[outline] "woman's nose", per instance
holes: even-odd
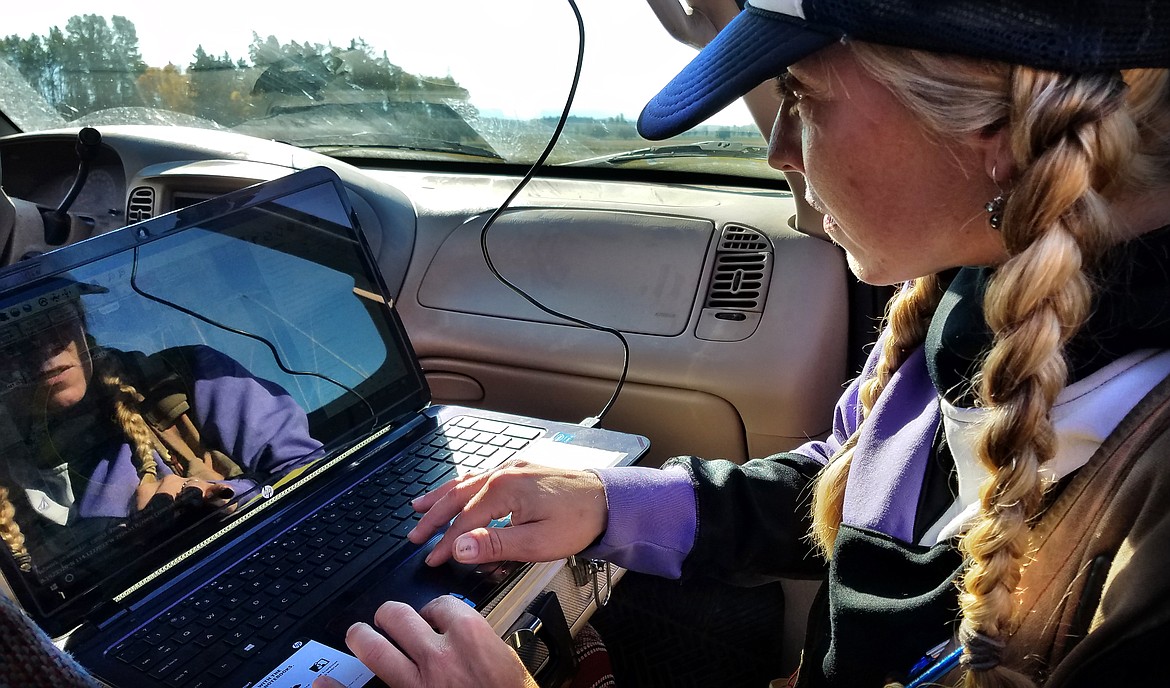
[[[31,354],[41,360],[47,359],[55,355],[67,347],[72,340],[69,330],[66,326],[59,325],[30,335],[26,341]]]
[[[781,171],[792,171],[800,173],[804,173],[802,152],[801,133],[801,122],[793,107],[794,96],[788,95],[782,101],[769,139],[768,162],[771,167]]]

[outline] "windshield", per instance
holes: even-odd
[[[547,0],[388,2],[273,11],[271,4],[212,1],[190,6],[185,16],[159,10],[157,5],[121,0],[69,1],[31,5],[4,20],[8,35],[0,41],[0,108],[17,129],[27,132],[65,127],[146,124],[222,129],[285,142],[349,160],[447,160],[525,165],[537,160],[550,139],[568,97],[577,60],[578,25],[568,2]],[[578,0],[585,27],[585,54],[579,85],[568,122],[549,163],[610,168],[676,170],[780,178],[765,165],[766,143],[741,102],[674,140],[650,143],[636,134],[635,123],[641,108],[695,53],[669,36],[646,3],[632,0]]]

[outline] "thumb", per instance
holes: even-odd
[[[312,688],[345,688],[344,684],[331,677],[324,675],[320,675],[311,684]]]
[[[538,528],[533,525],[517,525],[505,527],[483,527],[471,530],[457,537],[453,544],[453,557],[458,562],[472,564],[505,561],[542,561],[546,559],[534,546],[539,541],[534,531]],[[551,560],[558,557],[546,557]]]

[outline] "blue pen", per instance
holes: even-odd
[[[939,679],[957,666],[962,655],[964,647],[960,646],[935,662],[912,680],[905,688],[922,688]]]
[[[948,638],[926,652],[922,658],[907,672],[907,676],[911,679],[927,668],[935,663],[943,653],[951,642]]]

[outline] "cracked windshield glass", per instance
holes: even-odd
[[[40,131],[62,127],[148,124],[225,130],[276,140],[364,164],[416,161],[529,165],[539,157],[553,133],[570,92],[578,55],[578,25],[569,3],[543,0],[412,2],[274,8],[272,4],[204,2],[180,15],[143,2],[64,1],[30,6],[7,18],[0,46],[0,109],[19,131]],[[766,164],[766,143],[740,102],[673,140],[651,142],[639,137],[634,126],[642,105],[694,55],[693,50],[670,38],[643,0],[578,0],[585,27],[585,54],[572,111],[548,164],[616,169],[719,173],[780,179]]]

